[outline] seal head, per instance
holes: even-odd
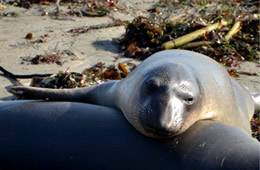
[[[188,128],[187,124],[191,124],[190,120],[197,121],[189,118],[192,114],[194,118],[193,112],[196,105],[200,99],[200,90],[196,78],[190,70],[183,65],[172,63],[167,63],[169,64],[160,65],[153,67],[142,75],[138,84],[134,85],[132,91],[132,96],[135,96],[127,103],[132,103],[132,105],[126,109],[122,108],[123,112],[131,124],[144,134],[151,137],[172,137],[184,131]],[[133,89],[141,89],[137,91]],[[130,110],[131,114],[127,111]],[[197,115],[197,116],[199,120],[199,115]]]

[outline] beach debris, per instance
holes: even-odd
[[[31,32],[29,33],[25,36],[25,39],[29,39],[29,40],[33,39],[33,34]]]
[[[94,11],[89,11],[84,9],[80,9],[82,10],[70,11],[66,14],[74,16],[78,16],[83,17],[81,16],[96,17],[102,17],[106,15],[107,15],[108,11],[109,10],[103,9],[96,10]]]
[[[25,40],[26,39],[31,41],[27,41],[31,44],[42,43],[46,43],[47,42],[47,38],[50,36],[48,34],[40,35],[39,38],[38,36],[36,40],[32,40],[36,38],[34,37],[33,33],[29,32],[31,33],[29,33],[25,36]]]
[[[70,57],[70,59],[74,61],[75,60],[80,60],[80,59],[75,53],[71,51],[66,49],[67,50],[63,50],[58,53],[60,55],[64,56],[64,59],[66,57]]]
[[[18,17],[18,14],[15,12],[3,12],[1,13],[0,11],[0,17]],[[1,8],[0,7],[0,9],[1,9]]]
[[[4,73],[4,75],[13,79],[27,79],[35,77],[47,77],[53,74],[28,74],[24,75],[14,74],[8,71],[2,67],[0,65],[0,71]]]
[[[82,87],[82,83],[81,85],[82,79],[82,75],[79,73],[71,73],[67,70],[64,72],[60,71],[59,73],[50,75],[51,76],[45,77],[33,77],[31,81],[30,86],[40,87],[51,88],[59,89],[62,88],[71,88]]]
[[[118,65],[118,69],[122,71],[122,73],[124,76],[125,78],[128,74],[128,70],[124,64],[120,63]]]
[[[91,30],[101,29],[113,27],[117,27],[120,26],[125,25],[125,22],[124,21],[116,20],[110,23],[104,23],[95,25],[87,26],[82,26],[84,27],[70,29],[68,32],[74,34],[72,35],[77,35],[82,33],[86,33]]]
[[[46,39],[50,36],[47,34],[43,34],[45,35],[42,35],[36,40],[31,43],[45,43],[49,40]]]
[[[226,37],[224,37],[226,41],[229,41],[233,36],[234,35],[240,30],[241,26],[241,22],[239,21],[237,21],[225,36]]]
[[[203,4],[194,2],[192,4],[192,8],[187,7],[186,2],[177,3],[166,1],[160,1],[156,7],[147,11],[151,12],[151,17],[138,16],[131,22],[127,24],[125,33],[122,37],[120,43],[121,49],[124,53],[124,56],[142,60],[148,57],[154,53],[162,50],[175,48],[182,49],[187,49],[204,54],[229,67],[239,67],[240,63],[244,61],[256,61],[259,57],[260,31],[260,19],[258,12],[257,4],[246,1],[240,3],[233,1],[227,2],[213,1],[209,1]],[[167,15],[169,11],[171,5],[175,10],[179,8],[186,8],[185,12],[172,16]]]
[[[227,70],[227,71],[229,75],[230,76],[235,78],[239,78],[240,77],[237,73],[236,70],[232,69],[231,69]]]
[[[12,73],[8,71],[1,66],[0,65],[0,70],[6,78],[10,80],[13,85],[16,86],[22,85],[19,80],[18,81],[16,75],[15,75]]]
[[[2,8],[6,8],[9,6],[16,6],[24,8],[29,9],[31,8],[33,4],[46,5],[56,5],[56,12],[52,13],[53,12],[45,12],[45,11],[41,13],[41,17],[42,16],[50,15],[49,16],[57,15],[61,14],[60,5],[67,5],[68,7],[68,12],[62,14],[76,16],[101,17],[106,15],[112,10],[116,10],[117,6],[117,1],[115,0],[11,0],[13,1],[8,1],[3,4],[0,3],[0,9]]]
[[[218,29],[219,29],[223,26],[225,26],[229,23],[227,21],[223,20],[220,21],[220,22],[213,24],[190,33],[167,42],[163,43],[162,46],[163,49],[170,49],[174,48],[179,47],[188,43],[203,36],[203,35],[207,34],[212,31]],[[232,37],[231,36],[230,34],[228,38]]]
[[[93,67],[83,70],[82,74],[85,75],[91,79],[86,80],[88,81],[87,82],[90,80],[96,81],[98,83],[104,82],[110,80],[120,80],[126,77],[135,67],[135,66],[133,63],[132,65],[128,63],[126,65],[122,63],[117,63],[117,61],[115,61],[115,64],[112,64],[108,66],[105,66],[105,63],[100,62],[94,65]],[[91,77],[93,78],[90,78]]]
[[[131,72],[135,69],[136,65],[132,63],[121,63],[116,60],[115,59],[115,63],[107,66],[103,62],[99,62],[91,67],[84,69],[81,73],[75,72],[69,72],[69,68],[65,71],[61,71],[57,73],[51,74],[30,74],[24,75],[14,74],[6,70],[0,66],[0,71],[2,71],[6,77],[14,80],[20,83],[14,83],[14,85],[23,85],[16,79],[27,79],[31,78],[30,86],[50,88],[72,88],[87,87],[102,83],[111,80],[120,80],[124,78]]]
[[[122,63],[117,63],[107,66],[106,67],[104,62],[98,62],[98,63],[91,67],[83,70],[82,73],[70,72],[67,70],[64,72],[60,72],[57,74],[53,74],[53,75],[42,78],[37,78],[37,81],[36,81],[34,77],[31,82],[32,87],[33,86],[39,87],[56,88],[68,88],[83,87],[87,87],[102,83],[111,80],[120,80],[126,77],[130,71],[131,71],[134,66],[135,65],[126,65]],[[36,83],[32,83],[34,82],[38,82]]]
[[[235,69],[229,69],[228,72],[230,76],[235,77],[239,77],[238,73],[239,74],[241,74],[249,76],[260,76],[258,74],[254,72],[252,73],[253,72],[239,71]]]
[[[44,10],[41,14],[41,16],[48,16],[49,13],[45,11]]]
[[[48,64],[52,64],[54,63],[58,65],[63,65],[66,61],[67,63],[67,59],[69,59],[73,61],[76,60],[80,60],[80,58],[73,52],[69,50],[60,50],[62,51],[52,52],[53,53],[40,54],[33,57],[29,56],[21,57],[22,61],[21,64],[36,64],[34,65],[40,64],[44,64],[42,63]],[[37,39],[36,41],[38,41]]]
[[[37,55],[34,57],[26,56],[28,57],[21,57],[22,61],[22,63],[23,65],[25,61],[26,62],[30,64],[35,64],[48,63],[46,64],[56,63],[57,65],[61,65],[63,64],[62,59],[63,58],[59,55],[55,53],[51,54],[43,55]]]
[[[123,63],[119,63],[116,65],[111,65],[108,67],[107,68],[103,74],[104,78],[105,79],[116,80],[120,80],[126,77],[127,76],[129,71],[128,70],[126,66],[127,65],[121,64]]]
[[[112,9],[116,9],[116,1],[112,0],[88,0],[84,2],[85,5],[86,6],[80,9],[72,9],[66,14],[80,16],[97,17],[101,17],[107,15],[110,11]]]
[[[251,121],[250,121],[252,132],[252,136],[258,140],[259,142],[260,140],[260,118],[259,113],[258,113],[254,114],[254,115]]]

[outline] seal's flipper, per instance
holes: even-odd
[[[23,96],[35,99],[41,99],[53,101],[73,101],[89,103],[107,106],[116,106],[113,102],[117,95],[114,90],[118,81],[110,81],[105,83],[89,87],[70,89],[52,89],[46,88],[19,86],[15,86],[11,88],[10,92],[16,95],[18,94],[22,94]]]
[[[255,107],[255,111],[260,111],[260,92],[255,92],[251,93],[252,95],[253,101],[254,99]]]
[[[27,98],[39,99],[52,100],[58,101],[69,100],[74,100],[72,95],[71,92],[72,88],[71,90],[67,89],[54,89],[44,88],[25,86],[14,86],[13,88],[12,86],[10,92],[14,94],[15,95],[19,94]]]

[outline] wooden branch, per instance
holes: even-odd
[[[216,43],[213,41],[196,41],[198,42],[193,42],[186,44],[180,47],[184,49],[189,49],[199,47],[205,45],[212,45]]]
[[[46,77],[51,75],[53,74],[35,74],[21,75],[14,74],[8,71],[2,67],[0,65],[0,71],[2,71],[6,77],[8,77],[14,79],[28,79],[34,77]]]
[[[7,78],[8,80],[9,78],[9,80],[12,84],[16,86],[17,85],[22,85],[19,80],[16,79],[14,75],[14,74],[11,73],[6,70],[2,67],[0,65],[0,71],[1,71],[5,74],[0,74],[1,75]]]
[[[170,18],[165,22],[169,23],[167,24],[172,23],[177,20],[187,15],[188,14],[184,13]]]
[[[96,25],[86,26],[74,29],[69,30],[68,32],[76,34],[82,33],[86,33],[91,30],[101,29],[113,27],[122,26],[126,24],[127,22],[128,21],[115,20],[111,23],[103,23]]]
[[[176,16],[174,16],[172,17],[167,19],[166,22],[167,23],[169,24],[175,22],[177,20],[181,19],[181,18],[186,16],[186,15],[191,13],[193,11],[191,9],[186,12],[181,14],[180,14]]]
[[[167,43],[162,44],[162,48],[165,49],[170,49],[178,47],[186,44],[194,40],[199,38],[203,35],[208,33],[214,30],[221,28],[223,26],[225,26],[229,23],[226,21],[222,20],[221,22],[213,24],[203,28],[190,33],[180,37],[171,41],[165,42]]]
[[[226,37],[224,37],[226,41],[229,41],[231,37],[232,39],[233,36],[234,35],[240,30],[241,26],[241,22],[239,21],[237,21],[225,36]]]
[[[230,72],[237,74],[241,74],[251,76],[258,76],[258,74],[254,72],[240,71],[239,71],[235,69],[232,69],[227,71]]]

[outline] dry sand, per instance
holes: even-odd
[[[4,16],[0,17],[0,65],[13,73],[23,74],[42,73],[56,73],[59,71],[64,71],[68,68],[72,71],[79,72],[101,61],[108,65],[114,62],[114,57],[120,56],[117,45],[112,42],[112,39],[120,37],[125,31],[123,26],[94,30],[74,36],[68,32],[70,29],[112,22],[112,21],[108,16],[102,17],[61,17],[58,19],[53,19],[48,16],[41,16],[42,11],[52,12],[56,6],[43,6],[35,5],[28,10],[26,9],[15,7],[9,7],[6,9],[0,9],[0,14],[14,12],[18,15],[16,16]],[[143,0],[127,1],[121,0],[119,4],[122,10],[109,14],[112,16],[124,20],[131,20],[135,17],[141,15],[148,15],[146,9],[150,8],[159,0]],[[64,50],[69,50],[75,54],[78,58],[77,60],[73,60],[70,56],[65,57],[66,62],[61,66],[54,64],[43,64],[37,65],[21,64],[21,57],[25,57],[27,56],[34,57],[34,55],[56,53]],[[251,91],[260,91],[260,76],[252,76],[241,75],[238,80]],[[12,95],[5,90],[11,85],[10,81],[0,75],[0,100],[10,100]],[[239,70],[254,72],[260,75],[260,70],[256,63],[248,62],[244,62]],[[43,43],[32,43],[30,42],[36,40],[41,36],[48,33],[47,42]],[[26,40],[25,37],[28,32],[32,32],[34,36],[34,40]],[[129,61],[137,63],[139,62],[128,58],[120,57],[120,62],[125,62]],[[22,80],[21,82],[25,84],[29,84],[29,80]],[[65,11],[66,7],[61,8]]]

